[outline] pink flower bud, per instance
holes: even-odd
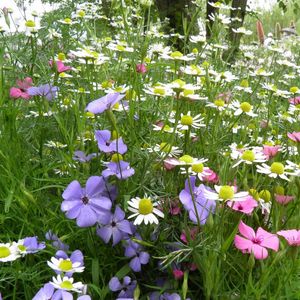
[[[145,64],[141,63],[142,64],[137,64],[136,67],[136,72],[143,74],[145,74],[147,72],[147,68],[146,68]]]

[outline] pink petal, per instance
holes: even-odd
[[[257,244],[253,244],[251,251],[254,255],[255,258],[260,260],[264,259],[268,257],[268,253],[266,249],[263,247]]]
[[[236,235],[234,239],[234,241],[235,247],[239,249],[240,250],[246,250],[250,251],[251,247],[252,247],[253,243],[252,241],[239,236],[240,235]]]
[[[242,222],[244,221],[240,221],[239,227],[237,228],[239,228],[239,232],[245,237],[251,240],[255,238],[255,233],[253,229],[245,224],[245,223]]]
[[[260,227],[259,227],[257,231],[256,236],[258,238],[263,238],[261,243],[259,244],[263,247],[269,248],[275,251],[278,251],[279,247],[279,240],[277,236],[266,231]]]

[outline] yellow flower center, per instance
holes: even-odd
[[[64,21],[65,23],[70,24],[71,24],[72,20],[69,18],[65,18]]]
[[[152,200],[148,198],[144,198],[140,200],[139,205],[139,213],[143,215],[145,215],[150,214],[153,210],[153,205],[151,201]]]
[[[179,161],[183,162],[187,164],[189,164],[193,162],[193,157],[192,157],[188,155],[184,155],[180,157],[179,160]]]
[[[284,166],[283,164],[278,162],[274,162],[273,164],[272,162],[271,168],[271,172],[276,174],[280,175],[284,173]]]
[[[251,107],[250,103],[246,102],[242,102],[244,103],[241,103],[240,108],[241,108],[243,112],[250,112],[252,107]]]
[[[218,107],[223,107],[225,104],[224,100],[220,99],[218,99],[214,101],[214,104]]]
[[[183,95],[186,97],[190,95],[194,95],[194,91],[192,90],[186,89],[183,91]]]
[[[160,145],[160,149],[161,151],[166,153],[170,152],[172,147],[171,146],[171,145],[165,142],[162,142]]]
[[[18,249],[21,251],[26,251],[27,247],[26,249],[26,246],[22,245],[18,245]]]
[[[196,164],[192,165],[192,171],[196,172],[197,173],[202,173],[204,168],[204,165],[201,163]]]
[[[4,258],[8,257],[11,253],[10,249],[8,247],[2,246],[0,248],[0,258]]]
[[[120,105],[118,102],[112,107],[115,109],[119,109]]]
[[[242,155],[241,157],[243,160],[250,161],[254,161],[255,157],[255,155],[253,151],[249,150],[245,150]]]
[[[290,90],[291,93],[297,93],[299,90],[299,88],[294,86],[295,87],[291,87]]]
[[[176,52],[172,52],[170,56],[175,59],[178,58],[180,58],[184,55],[179,51],[174,51]]]
[[[79,10],[81,11],[78,11],[78,16],[80,17],[84,17],[85,16],[85,12],[83,10]]]
[[[81,87],[79,87],[78,90],[79,93],[84,93],[85,91],[85,89]]]
[[[123,87],[121,86],[117,87],[116,87],[114,91],[117,92],[121,93],[123,91]]]
[[[123,156],[122,155],[118,153],[114,153],[111,158],[111,161],[116,163],[117,162],[121,161],[122,159],[123,161]]]
[[[224,200],[228,200],[233,198],[234,194],[234,192],[233,187],[226,185],[220,188],[219,194],[219,198]]]
[[[67,58],[66,57],[64,53],[58,53],[58,60],[63,61]]]
[[[249,86],[249,84],[248,80],[245,79],[241,81],[240,86],[246,88],[250,87]]]
[[[193,123],[193,118],[191,116],[187,115],[183,115],[181,118],[181,121],[180,121],[182,125],[186,125],[191,126]]]
[[[171,83],[175,84],[180,86],[178,87],[181,87],[182,88],[186,83],[180,79],[177,79]]]
[[[36,25],[34,21],[33,20],[29,20],[25,22],[25,26],[31,28],[35,27]]]
[[[263,190],[259,192],[259,197],[265,201],[265,202],[269,202],[271,199],[271,193],[267,190]]]
[[[66,272],[71,270],[72,268],[72,263],[68,258],[67,260],[63,260],[60,262],[58,267],[63,271]]]
[[[166,92],[164,88],[162,87],[158,87],[154,88],[153,92],[156,94],[161,95],[161,96],[165,95]]]
[[[70,281],[66,280],[67,281],[63,281],[60,285],[60,286],[62,289],[71,290],[73,287],[73,285]]]
[[[117,45],[116,48],[116,49],[120,51],[124,51],[125,49],[125,47],[121,45]]]

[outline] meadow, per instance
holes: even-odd
[[[300,299],[300,208],[300,39],[297,35],[287,36],[278,31],[277,23],[286,28],[294,16],[297,29],[300,25],[290,8],[284,16],[276,7],[272,13],[248,12],[244,27],[238,29],[241,39],[240,49],[230,61],[223,58],[229,48],[228,33],[230,6],[220,3],[211,39],[205,40],[203,1],[196,1],[190,19],[183,19],[184,35],[166,31],[165,20],[160,20],[151,0],[97,1],[83,2],[74,0],[41,17],[34,13],[22,23],[26,31],[20,31],[9,8],[1,8],[0,15],[7,27],[0,30],[0,299],[19,300],[65,300],[116,299],[121,300]],[[264,37],[260,24],[256,33],[257,20],[261,21],[265,29]]]

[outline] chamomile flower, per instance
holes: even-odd
[[[0,243],[0,262],[4,262],[13,261],[20,257],[20,253],[18,248],[18,244],[14,242],[15,243]]]
[[[202,159],[200,159],[198,163],[194,164],[186,169],[187,168],[180,168],[181,172],[181,174],[187,174],[191,175],[196,176],[202,181],[208,176],[211,175],[211,170],[207,167],[205,167],[203,163],[209,160],[204,158]]]
[[[253,112],[253,107],[250,103],[246,102],[239,103],[241,102],[238,101],[234,101],[230,104],[230,108],[234,110],[234,115],[237,116],[241,115],[243,113],[249,116],[254,117],[258,115]]]
[[[187,154],[184,155],[177,159],[178,158],[168,158],[163,161],[166,163],[175,166],[191,166],[203,163],[204,162],[208,160],[202,158],[202,159],[195,158],[189,155],[185,155]]]
[[[130,218],[128,219],[135,218],[134,225],[139,225],[143,223],[144,222],[147,226],[148,222],[150,224],[154,224],[152,223],[158,224],[158,219],[156,215],[162,218],[164,218],[164,214],[159,209],[155,208],[158,204],[157,202],[153,202],[151,198],[145,196],[145,198],[138,198],[140,197],[133,198],[129,201],[128,202],[128,210],[134,213],[128,217]]]
[[[236,193],[236,188],[233,186],[226,185],[222,186],[215,185],[214,187],[216,192],[205,189],[204,192],[205,197],[210,200],[229,201],[244,201],[246,200],[249,193],[247,192],[240,192]]]
[[[144,89],[145,93],[148,94],[161,97],[172,96],[174,93],[167,85],[163,84],[158,84],[151,87],[149,86]]]
[[[53,257],[52,256],[51,261],[47,261],[48,266],[52,268],[53,270],[58,272],[61,273],[77,273],[83,272],[85,267],[84,267],[80,261],[73,261],[69,258],[65,259],[63,258],[59,258]]]
[[[250,165],[257,163],[265,162],[267,159],[265,155],[260,151],[254,149],[252,150],[246,150],[242,152],[238,151],[235,151],[237,152],[233,154],[233,156],[238,158],[237,162],[232,166],[233,168],[237,166],[242,163],[244,163]]]
[[[161,54],[161,58],[168,60],[181,61],[190,61],[195,59],[195,57],[189,55],[185,55],[179,51],[175,51],[169,54],[163,53],[165,54]]]
[[[191,128],[192,127],[197,129],[201,127],[205,127],[205,125],[203,122],[204,119],[202,118],[200,114],[197,115],[193,117],[192,115],[191,117],[191,113],[190,111],[186,114],[181,113],[179,122],[177,126],[177,129],[180,130],[187,130]],[[171,113],[171,118],[168,120],[172,123],[175,123],[176,121],[174,112]]]
[[[82,283],[83,282],[78,282],[74,283],[74,278],[70,278],[66,276],[62,278],[60,275],[57,275],[57,277],[52,277],[52,280],[54,281],[50,281],[50,285],[51,284],[57,289],[69,291],[73,291],[78,293],[82,293],[84,286]]]
[[[272,178],[278,178],[278,177],[285,180],[290,181],[287,175],[296,175],[296,173],[290,172],[286,172],[287,167],[285,166],[280,162],[273,162],[270,166],[266,164],[258,165],[257,168],[257,172],[260,173],[265,174]]]
[[[160,144],[156,144],[153,148],[149,148],[147,149],[150,153],[153,152],[157,153],[158,154],[163,157],[167,156],[174,157],[178,157],[182,152],[183,151],[178,148],[180,147],[172,146],[169,143],[163,142]]]
[[[207,107],[211,107],[217,109],[218,111],[222,111],[226,109],[228,106],[223,99],[217,99],[213,102],[211,102],[206,105]]]

